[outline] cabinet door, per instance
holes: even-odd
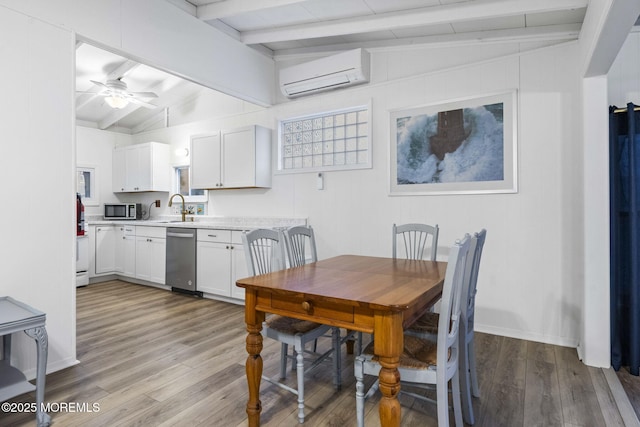
[[[139,279],[161,284],[165,284],[166,250],[166,239],[138,236],[135,243],[135,277]]]
[[[231,297],[243,300],[245,299],[245,289],[240,287],[236,286],[236,282],[238,279],[245,278],[249,276],[244,250],[244,246],[240,244],[233,244],[231,252],[232,253],[231,266],[232,270],[231,285]]]
[[[195,136],[191,138],[190,164],[191,188],[202,189],[219,187],[221,182],[221,170],[220,133]]]
[[[115,248],[115,256],[114,271],[118,273],[123,273],[124,253],[124,241],[125,235],[124,230],[124,226],[115,226],[115,240],[114,244]]]
[[[132,147],[130,155],[132,156],[131,164],[135,165],[133,170],[127,168],[127,174],[132,176],[132,183],[135,191],[151,191],[153,186],[152,179],[152,148],[150,144],[141,144]]]
[[[126,226],[115,226],[115,272],[119,273],[125,276],[135,277],[135,245],[136,241],[134,233],[133,226]]]
[[[126,150],[122,148],[118,148],[113,151],[112,164],[112,188],[113,192],[122,192],[127,191],[126,186]]]
[[[255,127],[252,127],[229,131],[222,132],[221,137],[222,159],[222,187],[226,188],[255,187]]]
[[[115,270],[115,226],[97,226],[95,232],[96,237],[95,240],[95,268],[96,274],[113,273]]]
[[[152,257],[151,258],[151,272],[150,270],[151,281],[156,283],[165,284],[166,266],[166,239],[160,238],[152,238],[150,244]]]
[[[209,242],[199,241],[197,244],[197,290],[204,292],[228,297],[232,295],[229,284],[231,276],[230,257],[230,244],[226,243]]]
[[[122,243],[122,252],[121,271],[124,276],[135,277],[136,269],[136,236],[123,236]]]

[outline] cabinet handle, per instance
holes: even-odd
[[[230,246],[230,249],[233,250],[234,248],[234,246]]]
[[[226,249],[230,249],[230,248],[227,244]]]
[[[208,234],[208,237],[217,238],[217,235]]]

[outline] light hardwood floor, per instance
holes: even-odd
[[[77,289],[77,357],[81,363],[73,367],[48,375],[45,400],[49,402],[99,404],[99,412],[51,412],[55,426],[245,426],[247,391],[244,368],[246,334],[243,321],[243,307],[211,300],[194,298],[158,289],[116,281]],[[481,397],[475,400],[476,426],[624,426],[621,417],[601,369],[587,367],[578,361],[575,349],[476,333]],[[355,387],[353,377],[353,356],[343,353],[343,389],[337,393],[332,386],[330,363],[308,374],[306,381],[306,426],[355,426]],[[295,396],[263,381],[261,389],[263,426],[297,426]],[[403,426],[437,426],[435,405],[402,396]],[[265,339],[263,353],[265,374],[276,376],[278,371],[279,344]],[[0,412],[0,426],[35,426],[33,413],[9,414]],[[366,402],[366,426],[377,426],[377,396]],[[24,394],[10,402],[34,402],[34,394]],[[295,385],[295,372],[287,380]],[[328,339],[319,346],[330,346]]]

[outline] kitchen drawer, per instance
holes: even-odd
[[[121,225],[119,226],[115,226],[117,227],[117,231],[121,231],[124,236],[136,236],[136,227],[131,225]]]
[[[140,226],[136,226],[136,236],[144,237],[157,238],[166,238],[166,227]]]
[[[232,230],[210,229],[197,229],[197,240],[202,241],[217,242],[228,243],[232,242],[231,238]]]

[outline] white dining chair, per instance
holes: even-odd
[[[474,234],[471,240],[470,248],[467,258],[463,281],[460,338],[460,379],[462,398],[463,417],[466,424],[474,425],[475,419],[471,396],[480,397],[476,368],[474,333],[475,298],[477,291],[477,281],[481,257],[486,237],[486,230],[482,228],[480,232]],[[406,334],[435,341],[438,335],[439,319],[439,313],[427,312],[421,317],[409,328],[405,330]]]
[[[288,258],[290,267],[295,267],[318,261],[314,229],[309,224],[304,226],[294,226],[284,230],[285,241],[286,245]],[[348,343],[348,354],[354,353],[352,344],[355,340],[357,354],[361,353],[362,333],[353,331],[347,331],[346,335],[340,339],[340,343]],[[340,334],[340,328],[333,328],[332,333],[336,331]],[[341,360],[338,363],[338,370],[341,370]],[[314,352],[316,349],[316,344],[314,341]]]
[[[262,336],[281,342],[280,380],[285,379],[287,375],[288,345],[293,346],[297,377],[297,388],[295,389],[263,375],[263,379],[298,396],[298,423],[304,423],[304,377],[305,373],[317,367],[322,362],[333,354],[334,388],[340,389],[341,385],[340,366],[340,337],[339,332],[326,325],[299,319],[276,315],[270,315],[262,324]],[[283,232],[269,229],[257,229],[242,234],[248,270],[251,275],[258,275],[280,270],[285,267],[284,237]],[[332,348],[320,355],[314,354],[310,366],[305,369],[305,348],[307,343],[312,342],[330,332],[332,337]]]
[[[308,262],[314,262],[318,261],[314,230],[311,226],[294,226],[285,230],[284,232],[288,258],[290,267],[294,267],[304,265]]]
[[[393,224],[392,231],[392,256],[394,259],[399,257],[402,249],[405,258],[409,259],[418,260],[424,259],[424,253],[426,248],[430,247],[429,260],[436,261],[439,229],[438,225],[433,226],[425,224],[413,223],[399,225]],[[398,241],[402,242],[399,245]]]
[[[422,394],[412,393],[404,389],[412,386],[420,388],[436,385],[438,427],[449,427],[449,414],[448,385],[451,384],[455,424],[459,427],[463,426],[461,409],[458,359],[460,342],[459,333],[461,295],[466,261],[471,239],[466,234],[463,239],[455,242],[451,249],[443,286],[441,312],[437,342],[404,334],[404,350],[399,362],[398,368],[402,385],[400,391],[418,399],[427,399]],[[364,400],[373,395],[379,387],[379,380],[375,381],[369,391],[365,393],[364,375],[379,375],[381,367],[378,357],[373,354],[374,343],[371,343],[355,361],[354,368],[356,383],[356,406],[358,427],[364,427]]]

